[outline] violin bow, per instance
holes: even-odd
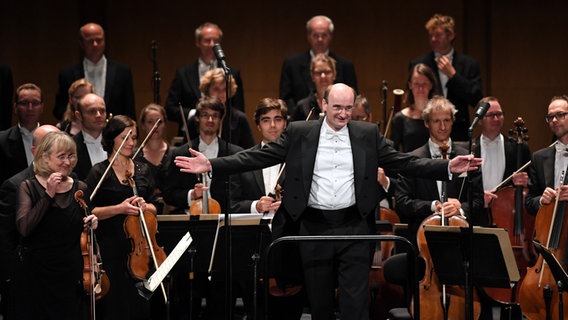
[[[123,140],[120,146],[111,160],[108,167],[106,169],[101,178],[94,189],[90,196],[90,201],[92,201],[97,192],[101,185],[103,180],[105,179],[108,174],[108,173],[117,157],[124,145],[130,136],[132,132],[131,128]]]
[[[158,119],[139,147],[131,158],[134,159],[135,159],[138,154],[144,147],[149,139],[153,134],[161,122],[163,120],[159,119]]]

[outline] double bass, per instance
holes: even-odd
[[[559,319],[560,307],[562,307],[563,314],[568,314],[568,298],[566,294],[560,295],[558,288],[557,283],[543,257],[539,254],[538,259],[533,267],[529,267],[521,285],[519,301],[524,315],[529,319],[534,320],[547,319]],[[566,265],[568,238],[568,220],[565,201],[560,201],[557,193],[555,202],[542,206],[539,210],[536,216],[535,227],[535,240],[550,250],[566,271],[567,263]],[[562,185],[567,185],[566,172],[562,171],[560,180]],[[560,190],[558,187],[557,191],[559,194]],[[562,296],[562,301],[558,298]]]
[[[425,270],[424,277],[419,281],[420,313],[422,319],[466,319],[465,289],[462,286],[441,284],[435,271],[425,235],[424,226],[428,225],[445,226],[457,226],[463,228],[467,228],[468,224],[464,217],[458,215],[450,217],[445,216],[444,210],[442,206],[442,210],[433,214],[425,219],[422,223],[417,233],[417,240],[419,253],[425,264]],[[474,297],[474,319],[478,319],[481,312],[481,305],[477,298],[478,297]],[[442,181],[441,203],[448,202],[447,193],[447,182]],[[440,146],[443,159],[447,159],[449,146],[445,144]],[[417,303],[413,299],[413,303]]]

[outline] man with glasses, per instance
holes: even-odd
[[[316,90],[314,82],[312,81],[310,65],[312,60],[316,55],[321,53],[326,54],[336,60],[336,66],[335,83],[346,83],[357,91],[357,81],[354,66],[352,62],[334,53],[330,52],[329,46],[333,38],[334,25],[330,17],[319,15],[312,18],[306,22],[307,40],[310,46],[310,50],[289,57],[283,62],[280,81],[279,97],[286,102],[289,110],[289,114],[294,115],[297,103],[302,99],[306,97]]]
[[[186,173],[180,173],[178,168],[173,164],[169,166],[163,194],[167,203],[176,207],[171,214],[188,213],[192,204],[203,197],[203,192],[209,192],[210,196],[218,202],[221,208],[221,213],[226,212],[227,195],[226,188],[228,175],[218,175],[207,181],[202,180],[210,178],[206,175],[198,175]],[[224,103],[217,97],[206,96],[200,99],[196,107],[195,119],[199,128],[199,136],[173,151],[172,158],[179,156],[190,156],[189,151],[190,147],[200,151],[209,159],[230,155],[243,150],[241,147],[228,143],[218,136],[222,119],[225,113]],[[179,267],[180,272],[174,276],[175,291],[179,298],[180,303],[173,306],[174,318],[190,318],[197,319],[200,311],[202,298],[206,296],[206,290],[208,286],[207,275],[198,271],[191,285],[187,276],[188,266]],[[224,292],[213,292],[207,296],[207,314],[212,315],[223,311],[223,297],[218,296]],[[191,293],[193,297],[193,305],[188,308],[187,298]],[[186,313],[191,309],[191,317]],[[201,256],[209,254],[201,252]]]
[[[564,181],[560,181],[563,174],[566,175],[566,170],[568,167],[568,127],[568,95],[554,96],[550,102],[545,120],[556,137],[557,141],[553,146],[547,147],[537,151],[532,155],[532,160],[528,170],[529,182],[529,190],[525,202],[527,210],[530,214],[536,214],[542,205],[547,205],[554,202],[558,196],[560,202],[568,200],[568,185],[564,184]]]
[[[475,139],[475,156],[484,159],[482,166],[482,171],[485,207],[489,206],[492,199],[498,198],[494,193],[496,187],[503,181],[513,174],[517,169],[517,160],[524,164],[530,161],[531,154],[528,146],[525,142],[519,143],[513,139],[506,139],[501,132],[504,122],[504,113],[500,104],[497,98],[489,96],[480,100],[476,107],[476,110],[483,103],[489,103],[490,107],[484,117],[479,123],[482,131],[480,137]],[[527,187],[528,181],[528,174],[523,171],[514,174],[512,180],[513,186],[520,186]],[[520,154],[522,159],[518,159],[517,148],[521,148]]]
[[[375,233],[374,212],[378,202],[377,166],[384,167],[385,171],[394,173],[401,172],[443,180],[449,179],[448,173],[477,169],[481,161],[470,155],[457,157],[449,161],[422,159],[398,152],[388,145],[375,124],[358,121],[350,122],[355,96],[354,89],[344,84],[335,84],[328,89],[322,102],[325,118],[318,121],[298,121],[290,123],[277,142],[271,143],[265,148],[244,151],[228,157],[208,159],[201,153],[191,150],[192,157],[176,157],[174,162],[182,172],[202,173],[210,171],[213,176],[229,174],[262,168],[282,162],[286,163],[285,195],[280,206],[273,219],[273,225],[280,223],[279,219],[293,220],[299,225],[297,235],[305,236],[368,235]],[[312,320],[333,319],[336,284],[339,289],[339,306],[342,320],[368,319],[368,274],[370,269],[373,244],[355,241],[311,242],[299,242],[301,257],[305,279],[305,287],[310,304]]]
[[[106,123],[106,108],[105,101],[99,96],[93,93],[89,93],[79,100],[78,106],[75,115],[82,125],[82,130],[76,135],[73,138],[77,146],[77,153],[78,159],[74,171],[80,180],[84,180],[93,166],[98,163],[107,159],[107,153],[103,148],[101,143],[102,137],[102,131]]]
[[[6,130],[0,132],[0,147],[2,151],[0,154],[0,163],[2,167],[0,174],[0,183],[17,173],[25,169],[33,161],[33,155],[31,151],[33,133],[39,125],[39,120],[44,108],[42,93],[41,89],[36,85],[32,83],[27,83],[20,86],[16,91],[15,100],[13,105],[13,109],[18,118],[18,124]]]

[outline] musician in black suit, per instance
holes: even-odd
[[[568,201],[568,186],[561,179],[562,173],[565,173],[568,163],[568,95],[562,95],[553,97],[548,107],[548,112],[545,119],[557,139],[558,139],[554,146],[550,146],[536,151],[532,156],[532,161],[528,171],[529,181],[529,191],[526,198],[525,203],[528,213],[536,215],[542,205],[547,205],[555,201],[558,196],[560,201]]]
[[[264,169],[244,172],[239,174],[239,179],[233,179],[232,195],[232,212],[239,213],[261,213],[274,214],[280,206],[282,194],[280,188],[284,178],[283,167],[281,163]],[[286,127],[288,114],[286,105],[281,99],[263,98],[258,103],[254,116],[257,127],[262,136],[262,141],[250,149],[259,149],[271,142],[277,141]],[[274,259],[270,266],[270,275],[275,273],[280,292],[290,292],[291,288],[301,286],[301,271],[299,263],[297,247],[285,245],[274,249],[271,255]],[[302,313],[304,293],[300,292],[289,296],[276,296],[272,291],[269,300],[269,319],[299,319]],[[247,314],[251,312],[252,288],[249,274],[252,272],[249,267],[248,274],[244,273],[245,282],[243,287],[244,293],[243,299]],[[272,237],[277,238],[282,236],[287,228],[293,228],[295,224],[279,225],[272,224]]]
[[[469,207],[468,199],[469,185],[463,182],[465,178],[454,174],[451,180],[447,182],[447,201],[441,202],[442,190],[439,181],[432,179],[428,179],[405,175],[400,176],[395,194],[396,198],[396,208],[402,222],[408,223],[409,235],[409,240],[416,245],[416,233],[423,220],[435,212],[440,212],[444,208],[444,214],[449,217],[460,215],[473,217],[474,224],[479,224],[478,215],[483,208],[483,193],[481,175],[479,171],[471,173],[472,181],[473,208]],[[430,133],[429,141],[421,147],[409,153],[420,158],[439,158],[442,154],[440,146],[445,145],[449,147],[447,154],[448,158],[453,158],[458,155],[469,154],[467,149],[453,142],[450,135],[457,110],[448,100],[440,96],[435,96],[427,104],[423,112],[424,123]]]
[[[490,106],[485,115],[479,122],[482,131],[480,136],[475,139],[475,143],[476,147],[474,152],[475,156],[484,159],[481,170],[482,172],[484,192],[484,202],[486,207],[490,205],[491,200],[497,198],[494,193],[497,186],[503,181],[512,175],[512,186],[518,186],[527,187],[528,183],[528,173],[523,171],[513,174],[518,169],[517,160],[523,165],[530,161],[531,155],[528,144],[522,141],[522,137],[518,137],[521,141],[520,143],[512,139],[505,138],[501,132],[504,121],[504,113],[500,104],[497,98],[489,96],[480,100],[476,107],[476,110],[483,103],[489,103]],[[517,149],[520,148],[519,154]]]
[[[352,62],[334,53],[329,51],[329,46],[333,37],[334,25],[331,19],[325,16],[318,15],[311,18],[306,24],[307,32],[307,39],[311,49],[305,52],[293,55],[285,59],[282,66],[279,91],[279,97],[286,102],[289,110],[289,114],[293,115],[295,111],[297,102],[307,97],[312,93],[316,91],[316,87],[311,77],[311,61],[316,55],[322,53],[326,54],[334,59],[336,63],[335,83],[344,83],[352,87],[357,91],[357,81],[354,66]]]
[[[167,116],[171,120],[178,122],[180,126],[180,133],[183,123],[179,109],[179,103],[183,107],[184,115],[187,119],[191,109],[194,109],[199,99],[203,96],[200,90],[200,80],[206,71],[219,67],[213,49],[214,44],[221,43],[223,33],[219,26],[213,23],[207,22],[200,25],[195,31],[195,44],[200,53],[198,58],[193,64],[182,66],[176,70],[176,74],[170,87],[166,103]],[[242,80],[238,69],[230,68],[231,76],[237,85],[237,90],[230,100],[232,106],[244,112],[244,92]]]
[[[209,196],[219,202],[222,214],[227,210],[227,191],[228,175],[217,175],[212,178],[208,186],[202,179],[209,179],[206,175],[198,177],[194,174],[181,174],[172,163],[167,172],[163,195],[164,199],[168,204],[177,207],[171,213],[188,212],[193,202],[203,197],[204,187],[209,187]],[[199,126],[199,136],[187,143],[175,149],[172,153],[172,158],[179,156],[189,156],[189,148],[191,147],[199,150],[211,158],[230,155],[244,150],[240,147],[232,144],[227,144],[225,140],[217,136],[225,110],[225,106],[218,97],[203,97],[196,106],[196,114],[195,118]],[[207,297],[207,312],[210,319],[217,319],[215,315],[224,311],[224,290],[210,290],[210,294],[207,293],[208,281],[206,280],[207,274],[197,273],[194,280],[193,290],[194,303],[191,308],[192,315],[195,318],[201,305],[201,297]],[[187,277],[187,268],[177,272],[174,277],[175,295],[180,298],[180,303],[173,307],[175,314],[185,314],[188,309],[187,305],[190,287]],[[203,256],[204,252],[196,254]]]
[[[106,108],[104,100],[99,96],[93,93],[89,93],[79,100],[75,116],[81,122],[82,130],[77,134],[73,138],[77,146],[77,163],[74,170],[79,180],[85,180],[91,169],[94,165],[107,159],[107,154],[102,145],[102,131],[106,123]]]
[[[12,126],[12,99],[14,87],[13,84],[12,72],[9,66],[0,62],[0,130],[6,130]]]
[[[29,82],[18,87],[16,91],[13,107],[18,119],[18,123],[6,130],[0,132],[0,163],[3,167],[0,171],[0,183],[26,168],[33,161],[33,155],[31,151],[33,133],[39,125],[39,120],[44,108],[42,93],[41,89],[36,85]]]
[[[269,143],[267,148],[244,151],[228,157],[208,159],[202,154],[192,150],[193,157],[177,157],[174,161],[182,172],[210,172],[213,176],[245,171],[274,165],[286,161],[285,195],[282,203],[275,215],[273,224],[277,224],[279,219],[290,219],[299,223],[299,235],[317,235],[374,234],[374,213],[378,201],[377,166],[383,167],[387,172],[413,174],[442,180],[447,179],[449,171],[455,172],[467,170],[467,163],[471,160],[469,169],[477,169],[482,159],[474,159],[472,155],[457,157],[450,162],[430,159],[421,159],[397,152],[385,142],[376,125],[359,121],[349,122],[355,98],[355,90],[344,84],[335,84],[329,88],[322,105],[327,117],[318,121],[304,121],[292,122],[277,142]],[[339,303],[342,319],[368,319],[368,274],[371,262],[372,245],[364,242],[342,241],[338,242],[300,242],[300,249],[305,279],[305,286],[314,320],[332,318],[336,283],[339,288]]]
[[[11,177],[2,183],[0,187],[0,261],[0,294],[2,298],[0,301],[0,314],[5,319],[16,319],[20,317],[13,313],[19,308],[15,308],[17,291],[20,294],[26,294],[17,290],[17,277],[22,275],[16,272],[19,270],[18,264],[19,260],[18,253],[19,235],[16,229],[16,224],[15,220],[17,208],[17,191],[21,182],[27,179],[34,177],[33,163],[26,168]],[[56,127],[51,125],[41,125],[34,131],[32,141],[31,151],[35,156],[35,148],[40,144],[41,140],[47,133],[60,130]]]
[[[105,49],[105,36],[103,28],[99,25],[95,23],[88,23],[80,28],[80,46],[84,54],[83,62],[67,67],[60,71],[58,78],[59,87],[56,95],[56,99],[53,114],[58,120],[61,120],[68,104],[68,89],[74,81],[83,78],[93,84],[95,93],[104,98],[108,113],[115,115],[126,115],[136,120],[134,97],[133,81],[131,71],[129,67],[119,62],[107,59],[104,53]]]
[[[476,60],[469,56],[455,51],[452,44],[455,38],[454,21],[453,17],[436,14],[426,23],[426,28],[429,34],[429,39],[432,51],[416,58],[410,62],[409,70],[410,74],[417,63],[424,63],[433,70],[436,76],[438,87],[437,92],[445,97],[455,105],[458,111],[451,136],[454,141],[468,141],[469,115],[468,105],[474,107],[482,97],[482,90],[480,66]]]

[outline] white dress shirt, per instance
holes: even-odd
[[[105,91],[106,82],[107,64],[107,58],[103,55],[101,59],[96,63],[91,61],[86,58],[83,59],[83,64],[84,72],[86,80],[93,84],[94,93],[101,97],[104,97]]]
[[[447,94],[448,90],[446,86],[446,85],[449,80],[448,76],[445,74],[440,70],[438,70],[439,77],[441,85],[443,92],[443,96],[447,98]],[[446,55],[445,55],[450,61],[451,64],[453,60],[454,49],[453,49]],[[441,56],[441,54],[436,52],[435,53],[435,59],[437,63],[439,61],[438,60]]]
[[[501,183],[503,175],[505,171],[506,159],[505,160],[504,138],[500,133],[494,140],[491,140],[482,134],[480,138],[481,151],[480,153],[483,160],[482,165],[482,177],[484,190],[492,190]]]
[[[101,143],[102,137],[101,133],[96,139],[84,131],[82,131],[85,145],[86,145],[91,163],[94,167],[94,165],[107,159],[108,157],[107,152],[103,148]]]
[[[318,149],[316,155],[312,182],[308,202],[308,206],[316,209],[325,210],[336,210],[349,207],[355,204],[354,172],[352,151],[347,125],[338,131],[333,130],[324,119],[320,132]]]

